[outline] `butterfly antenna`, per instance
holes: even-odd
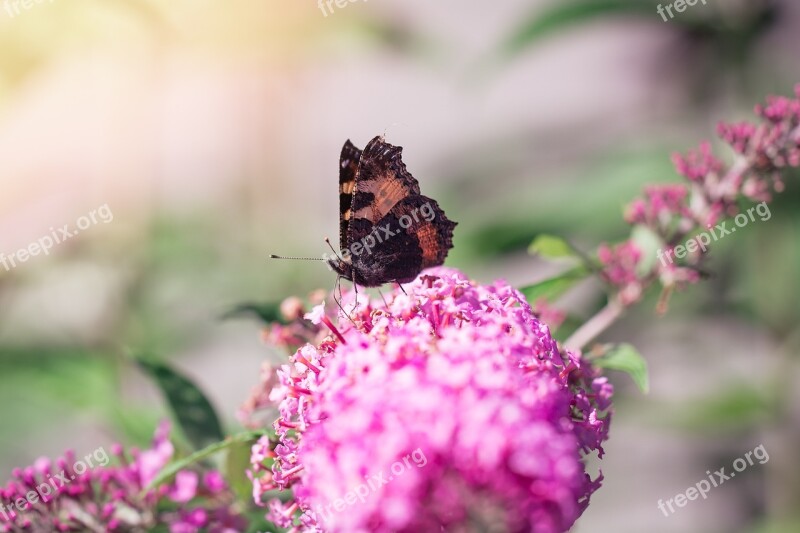
[[[270,254],[270,258],[273,259],[296,260],[319,261],[323,261],[326,259],[322,258],[317,258],[297,257],[293,257],[279,256],[274,254]]]
[[[341,261],[343,261],[342,259],[336,251],[329,239],[330,238],[326,237],[325,240],[326,243],[332,251],[337,258]]]

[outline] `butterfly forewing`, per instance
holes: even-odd
[[[408,171],[402,160],[402,148],[386,143],[381,137],[377,137],[368,143],[362,154],[358,168],[355,191],[352,208],[352,218],[364,218],[374,221],[378,221],[389,213],[394,206],[406,197],[421,194],[418,182]]]
[[[343,249],[351,252],[353,282],[366,286],[375,286],[394,281],[405,283],[412,280],[425,268],[442,264],[452,246],[452,233],[456,224],[448,220],[436,201],[421,195],[418,182],[408,171],[402,160],[402,148],[387,143],[380,137],[375,137],[361,153],[348,142],[343,149],[340,170],[341,230]],[[358,253],[359,245],[372,241],[376,243],[366,252]],[[349,168],[355,153],[360,156],[355,173]],[[351,199],[346,198],[346,191],[353,193]]]
[[[340,249],[344,250],[347,245],[347,238],[353,198],[359,162],[361,158],[362,152],[352,144],[350,140],[347,140],[342,148],[340,158],[339,181],[340,228]]]

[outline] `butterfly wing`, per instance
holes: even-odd
[[[450,250],[453,246],[452,238],[454,229],[457,223],[448,219],[443,211],[435,200],[421,195],[409,198],[398,206],[396,211],[402,215],[410,216],[414,221],[406,231],[416,236],[419,242],[422,253],[421,270],[443,264]],[[423,215],[418,222],[413,216],[414,210]]]
[[[456,224],[448,219],[435,200],[421,195],[415,195],[403,199],[382,219],[376,225],[365,219],[354,219],[351,228],[351,235],[355,243],[361,243],[360,254],[352,254],[353,270],[356,282],[365,286],[376,286],[389,282],[405,283],[414,280],[423,269],[443,264],[452,245],[453,230]],[[374,244],[371,248],[367,249],[368,244]],[[350,248],[356,252],[360,248]]]
[[[366,146],[360,158],[356,177],[351,219],[360,218],[376,222],[386,216],[396,204],[408,196],[421,194],[417,180],[407,170],[402,160],[402,148],[384,142],[383,137],[375,137]]]
[[[356,148],[348,139],[342,148],[340,158],[339,185],[340,223],[340,249],[344,250],[347,245],[348,230],[359,162],[361,158],[362,151]]]
[[[365,148],[359,163],[352,202],[347,239],[348,246],[352,253],[354,243],[360,243],[362,248],[373,239],[376,244],[369,250],[352,256],[356,282],[366,286],[377,286],[390,281],[407,282],[413,280],[422,269],[442,264],[452,246],[452,233],[456,224],[448,220],[436,201],[421,195],[418,182],[408,171],[402,160],[402,148],[387,143],[380,137],[375,137]]]

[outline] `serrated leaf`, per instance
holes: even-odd
[[[515,55],[545,37],[555,32],[577,24],[590,21],[601,15],[620,14],[633,14],[657,17],[656,8],[656,3],[645,0],[562,0],[543,10],[537,9],[533,14],[526,18],[505,42],[501,48],[501,55],[508,57]]]
[[[136,357],[136,362],[142,370],[152,377],[166,398],[177,422],[185,436],[195,449],[199,449],[209,444],[224,439],[224,434],[220,421],[212,405],[200,389],[190,380],[172,368],[165,362],[143,357]]]
[[[546,258],[559,258],[575,256],[575,252],[569,243],[565,240],[559,237],[552,235],[543,234],[536,237],[533,242],[529,245],[528,250],[529,254],[536,254]]]
[[[523,287],[519,289],[526,298],[529,304],[533,305],[541,298],[551,302],[558,298],[580,281],[587,278],[588,272],[583,266],[580,266],[548,279]]]
[[[224,320],[246,316],[253,316],[257,318],[262,322],[266,324],[277,322],[285,323],[280,311],[280,304],[272,302],[246,302],[236,305],[222,314],[220,318]]]
[[[629,375],[642,392],[646,394],[649,392],[649,381],[646,361],[632,345],[628,344],[622,344],[611,347],[604,355],[592,360],[592,364],[597,367],[625,372]]]
[[[159,486],[176,474],[178,472],[185,469],[198,462],[202,461],[219,452],[244,443],[250,443],[265,435],[275,436],[271,431],[246,431],[235,435],[229,436],[224,439],[209,445],[185,457],[170,463],[165,468],[161,470],[144,490],[149,491]]]

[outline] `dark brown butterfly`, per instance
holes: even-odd
[[[423,269],[443,264],[452,244],[452,234],[456,223],[449,220],[436,201],[421,194],[418,182],[408,171],[402,160],[402,148],[387,143],[379,136],[371,140],[362,152],[348,140],[343,146],[340,159],[339,195],[340,209],[340,244],[341,256],[327,262],[341,277],[361,286],[376,287],[389,282],[406,283],[414,280]]]

